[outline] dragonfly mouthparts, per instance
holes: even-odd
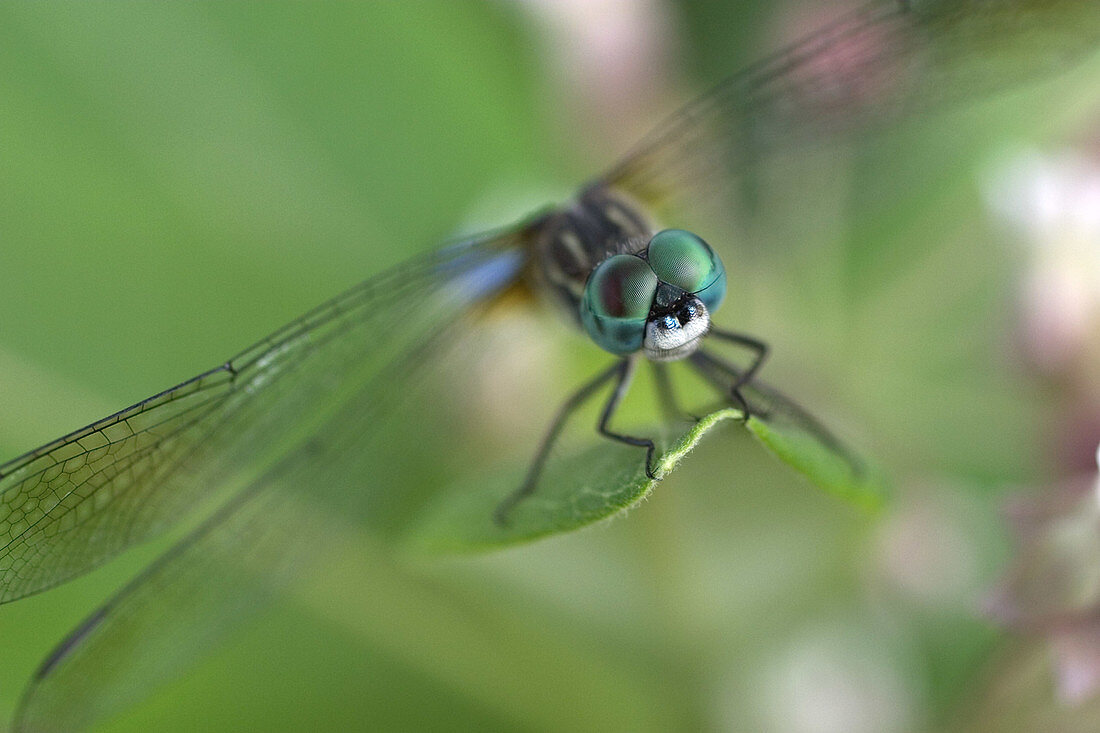
[[[709,330],[710,320],[709,312],[701,300],[694,295],[684,294],[663,312],[652,316],[647,320],[643,348],[646,357],[652,361],[664,362],[680,360],[695,352],[701,346],[703,338]]]

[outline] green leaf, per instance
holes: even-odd
[[[644,472],[644,450],[603,440],[576,454],[549,464],[534,494],[515,505],[505,526],[498,525],[493,518],[494,511],[501,501],[521,484],[523,473],[510,472],[449,489],[410,535],[410,545],[416,550],[431,552],[466,552],[506,546],[582,527],[618,513],[645,499],[658,481],[668,474],[708,431],[723,421],[741,417],[740,410],[723,409],[707,415],[682,433],[670,426],[652,432],[657,448],[654,472],[659,479],[649,479]]]
[[[498,525],[493,518],[495,508],[521,483],[523,475],[514,471],[474,480],[450,488],[427,512],[409,535],[409,548],[420,553],[459,553],[499,548],[582,527],[625,511],[646,498],[660,480],[670,473],[707,432],[726,420],[739,420],[743,414],[738,409],[726,408],[710,413],[683,431],[671,426],[653,432],[657,446],[656,481],[644,475],[644,450],[605,441],[549,465],[535,493],[514,506],[505,525]],[[802,423],[792,420],[752,417],[746,424],[768,449],[826,491],[867,509],[878,505],[884,493],[860,463]]]
[[[825,491],[865,510],[874,511],[881,508],[886,498],[886,487],[884,479],[877,471],[861,461],[850,459],[844,454],[832,449],[815,435],[792,424],[787,424],[750,417],[746,424],[748,428],[774,455],[806,476],[817,486]]]

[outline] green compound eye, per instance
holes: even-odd
[[[614,354],[630,354],[642,348],[647,319],[657,291],[658,279],[646,261],[632,255],[620,254],[609,258],[595,268],[587,281],[581,305],[581,321],[588,335],[602,348]]]
[[[654,235],[648,247],[648,263],[660,280],[680,288],[697,296],[712,313],[722,302],[726,289],[726,275],[721,261],[704,240],[688,231],[669,228]]]

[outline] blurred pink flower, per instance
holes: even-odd
[[[546,59],[552,75],[568,93],[563,95],[576,105],[575,113],[580,117],[581,129],[597,133],[596,147],[602,148],[608,140],[623,145],[644,133],[655,123],[657,112],[667,111],[668,100],[676,100],[671,60],[675,57],[676,23],[667,3],[657,0],[512,0],[529,11],[540,27]],[[578,143],[588,142],[591,134],[582,136]]]
[[[1025,355],[1035,368],[1055,381],[1065,394],[1057,457],[1069,474],[1087,468],[1093,447],[1100,438],[1100,155],[1071,150],[1053,156],[1031,151],[1014,156],[993,170],[985,187],[990,205],[1015,231],[1025,246],[1025,267],[1020,281],[1020,336]]]
[[[905,596],[906,601],[931,609],[946,611],[970,612],[978,600],[975,589],[980,587],[982,574],[981,528],[985,522],[981,505],[967,500],[965,492],[950,488],[920,485],[907,488],[878,529],[875,555],[877,572],[892,588]]]
[[[1054,490],[1018,499],[1010,504],[1007,513],[1017,537],[1017,549],[1012,566],[984,603],[986,614],[1012,629],[1045,637],[1052,652],[1059,695],[1067,702],[1080,702],[1100,692],[1100,476],[1095,475],[1070,482]]]
[[[1028,262],[1022,289],[1025,344],[1031,357],[1047,372],[1065,369],[1073,359],[1100,354],[1100,299],[1100,162],[1074,152],[1046,155],[1031,151],[1016,156],[994,171],[987,188],[993,208],[1022,235],[1027,249]]]

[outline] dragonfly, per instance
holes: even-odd
[[[644,474],[655,479],[654,436],[623,431],[612,423],[639,366],[651,363],[666,407],[681,412],[667,377],[671,367],[692,369],[745,419],[793,423],[858,473],[861,462],[819,421],[758,376],[770,351],[763,338],[716,325],[727,291],[737,292],[714,241],[685,214],[701,201],[734,197],[740,175],[775,151],[885,126],[892,121],[1052,73],[1096,48],[1100,33],[1100,7],[1074,0],[876,0],[727,79],[668,119],[619,162],[581,186],[573,198],[505,227],[463,239],[376,275],[309,312],[211,370],[0,465],[0,602],[10,602],[64,583],[171,529],[234,479],[248,479],[163,556],[92,614],[46,657],[26,690],[16,724],[17,729],[76,729],[116,712],[110,685],[152,684],[175,670],[160,666],[169,655],[175,665],[220,639],[230,619],[245,616],[252,601],[217,558],[234,557],[274,578],[294,574],[299,557],[327,531],[326,519],[278,488],[289,485],[336,492],[366,481],[360,462],[376,421],[393,412],[401,391],[473,321],[520,293],[552,305],[610,359],[609,365],[566,398],[533,453],[525,479],[497,504],[491,520],[503,528],[539,490],[551,450],[570,416],[606,389],[596,428],[601,440],[635,448]],[[745,351],[748,365],[736,365],[710,347],[721,341]],[[201,638],[182,653],[168,638]],[[164,608],[191,610],[168,622]],[[104,665],[112,654],[125,664]]]

